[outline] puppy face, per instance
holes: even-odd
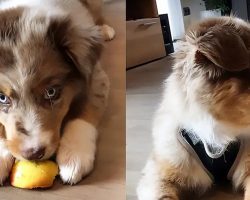
[[[59,143],[60,136],[60,132],[63,120],[68,112],[74,99],[87,92],[88,78],[95,63],[99,56],[100,51],[99,34],[97,29],[85,30],[73,26],[73,23],[68,19],[64,18],[59,18],[51,19],[43,17],[30,17],[30,13],[24,8],[18,8],[0,13],[1,24],[0,25],[0,35],[1,39],[0,50],[0,121],[3,125],[5,129],[4,137],[8,148],[15,157],[19,159],[28,159],[33,160],[49,158],[56,150]]]
[[[199,24],[191,29],[187,35],[188,53],[186,53],[186,60],[181,72],[185,71],[186,83],[193,86],[195,102],[212,114],[215,119],[231,127],[240,128],[247,128],[250,124],[250,40],[250,25],[243,21],[236,18],[223,17],[223,18],[210,19]]]

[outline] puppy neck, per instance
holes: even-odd
[[[237,133],[232,129],[224,124],[214,119],[210,114],[204,111],[202,112],[189,112],[192,114],[187,114],[183,117],[182,122],[182,128],[184,128],[189,131],[203,142],[203,143],[216,148],[221,148],[225,147],[231,142],[237,140],[238,133]]]

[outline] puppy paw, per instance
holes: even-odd
[[[8,178],[14,162],[14,158],[8,153],[7,155],[1,155],[0,158],[0,185],[3,185],[4,181]]]
[[[105,41],[109,41],[113,39],[114,39],[115,35],[115,30],[111,27],[108,25],[105,24],[101,26],[102,33]]]
[[[78,182],[92,170],[94,165],[96,145],[96,140],[97,132],[95,127],[86,121],[77,119],[72,121],[67,124],[64,131],[57,154],[57,162],[59,166],[59,171],[61,179],[65,183],[71,184],[75,184]]]

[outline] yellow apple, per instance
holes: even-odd
[[[58,166],[55,162],[51,161],[41,161],[37,162],[29,161],[16,161],[13,167],[10,178],[11,182],[11,185],[15,187],[28,189],[39,188],[47,188],[52,186],[56,175],[58,174]]]

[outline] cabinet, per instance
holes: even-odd
[[[126,21],[127,27],[127,33],[126,37],[127,39],[126,58],[127,64],[127,68],[142,64],[162,57],[166,56],[166,54],[163,37],[160,19],[158,14],[155,0],[127,0],[127,8],[126,15],[127,23]]]

